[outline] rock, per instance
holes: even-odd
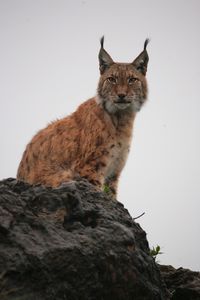
[[[94,300],[165,300],[169,299],[167,290],[162,280],[158,266],[149,254],[149,248],[145,233],[138,224],[134,221],[121,203],[111,200],[107,194],[98,191],[86,181],[70,182],[56,189],[47,188],[40,186],[31,186],[13,179],[8,179],[0,182],[0,300],[8,300]]]
[[[187,269],[181,268],[175,269],[174,267],[170,266],[166,266],[160,265],[159,268],[160,266],[161,273],[166,284],[168,288],[172,295],[172,300],[200,300],[200,274],[199,272],[195,272]]]

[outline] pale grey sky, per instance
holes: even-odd
[[[100,0],[0,0],[0,139],[1,143],[0,168],[0,178],[15,177],[18,165],[26,145],[35,133],[51,121],[69,114],[81,103],[95,94],[99,75],[98,64],[99,38],[105,33],[105,48],[116,61],[130,62],[141,52],[145,38],[150,36],[151,42],[148,47],[150,59],[147,76],[149,84],[149,101],[136,118],[131,153],[121,178],[119,189],[119,199],[134,217],[143,212],[147,213],[138,221],[146,232],[150,246],[160,245],[164,253],[159,259],[161,263],[186,267],[200,271],[200,240],[199,236],[200,222],[200,103],[199,95],[200,77],[199,59],[200,47],[200,1],[165,0]]]

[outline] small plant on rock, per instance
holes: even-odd
[[[156,261],[158,255],[160,255],[164,253],[160,251],[161,249],[161,248],[158,244],[157,246],[152,248],[151,250],[150,248],[150,256],[152,256],[152,258]]]

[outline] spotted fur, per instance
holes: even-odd
[[[76,111],[68,116],[52,123],[45,128],[38,132],[27,146],[18,169],[17,178],[32,184],[41,184],[47,186],[56,187],[67,181],[74,180],[80,176],[87,179],[101,190],[105,184],[109,186],[109,190],[116,196],[118,181],[121,172],[125,164],[130,147],[133,125],[136,114],[141,108],[147,97],[147,85],[145,76],[148,62],[147,45],[149,40],[145,40],[144,49],[136,59],[131,63],[117,63],[113,61],[111,57],[104,48],[104,38],[102,37],[99,58],[100,77],[97,90],[97,95],[80,105]]]

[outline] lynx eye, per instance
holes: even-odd
[[[108,76],[107,81],[112,84],[116,84],[117,83],[117,79],[114,77],[109,77]]]
[[[131,85],[137,81],[138,81],[138,79],[134,77],[130,77],[129,79],[128,77],[128,84]]]

